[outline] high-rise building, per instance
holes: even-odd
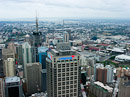
[[[42,78],[41,76],[42,80],[42,83],[41,81],[42,85],[42,90],[43,92],[47,91],[46,86],[46,60],[48,48],[46,47],[39,47],[38,49],[39,61],[42,65],[42,69],[41,74]]]
[[[59,43],[61,44],[57,44],[56,49],[51,49],[50,53],[49,51],[48,53],[48,57],[46,58],[47,66],[47,89],[48,97],[78,97],[80,93],[80,74],[80,61],[79,63],[80,58],[79,54],[75,53],[77,52],[73,50],[72,51],[68,43]]]
[[[10,77],[15,76],[16,72],[15,71],[15,62],[14,58],[9,58],[6,60],[4,60],[4,69],[5,75],[6,77]]]
[[[99,81],[105,84],[107,83],[107,69],[105,68],[97,68],[96,71],[96,81]]]
[[[36,58],[36,62],[38,62],[38,47],[42,45],[42,33],[38,31],[38,18],[36,16],[36,30],[37,31],[33,32],[33,45],[35,48]]]
[[[23,93],[22,87],[22,83],[19,77],[15,76],[13,77],[6,77],[5,80],[5,93],[6,97],[25,97]]]
[[[6,60],[9,58],[11,58],[15,59],[15,53],[13,49],[5,48],[3,48],[2,51],[2,57],[3,61],[2,59],[3,63],[4,74],[5,76],[5,66],[4,68],[5,64],[4,60]]]
[[[22,44],[22,49],[23,53],[22,51],[23,55],[23,65],[24,73],[24,77],[26,77],[26,64],[28,63],[32,63],[32,56],[31,58],[32,54],[31,49],[31,44],[30,46],[28,42],[26,42]]]
[[[4,85],[4,81],[1,77],[0,80],[0,97],[5,97],[5,90]]]
[[[113,81],[113,77],[114,79],[113,75],[114,75],[113,69],[114,68],[109,65],[106,65],[105,67],[107,70],[107,83],[112,83]]]
[[[36,58],[35,58],[36,56],[35,56],[35,48],[29,44],[28,42],[20,42],[17,44],[16,51],[17,52],[17,58],[16,58],[18,62],[18,64],[23,65],[26,64],[26,62],[28,63],[31,63],[36,61]],[[31,56],[29,56],[30,54]],[[27,56],[25,57],[25,56]],[[27,61],[25,62],[25,61]]]
[[[105,68],[103,64],[95,64],[97,65],[93,65],[95,66],[94,69],[94,73],[95,81],[99,81],[105,84],[108,83],[112,83],[113,81],[113,76],[114,78],[113,74],[114,76],[113,71],[113,67],[109,65],[106,65]]]
[[[42,67],[40,63],[28,63],[26,66],[26,76],[27,90],[27,95],[32,95],[30,94],[36,93],[41,91],[41,73]]]
[[[69,33],[68,32],[64,32],[63,35],[64,35],[64,39],[63,39],[65,43],[68,43],[69,41]]]

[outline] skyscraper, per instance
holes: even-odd
[[[23,55],[23,63],[24,73],[24,77],[26,77],[26,64],[28,63],[32,63],[33,62],[32,58],[33,54],[32,56],[32,51],[31,47],[28,42],[24,42],[22,45],[22,49],[23,53],[22,51]]]
[[[32,95],[30,94],[36,93],[41,91],[41,73],[42,67],[40,63],[28,63],[26,66],[26,75],[27,89],[27,95]]]
[[[14,58],[9,58],[6,60],[4,60],[4,68],[5,76],[7,77],[11,77],[16,75],[15,68],[16,70],[15,66],[15,62]]]
[[[6,97],[25,97],[23,93],[22,87],[22,83],[19,77],[15,76],[13,77],[6,77],[5,80],[5,93]]]
[[[33,44],[35,48],[36,56],[36,60],[38,63],[38,47],[42,45],[42,33],[38,31],[38,18],[36,16],[36,32],[33,32]]]
[[[41,81],[42,85],[42,90],[43,92],[47,91],[46,86],[46,60],[48,48],[46,47],[39,47],[38,49],[39,61],[42,65],[42,69],[41,74],[42,78],[41,76],[42,80],[42,83]]]
[[[48,57],[46,58],[47,64],[47,89],[48,97],[78,97],[80,92],[80,61],[79,63],[80,58],[79,54],[77,54],[73,49],[72,51],[68,43],[59,43],[61,44],[57,44],[56,49],[52,49],[49,53],[48,51]]]
[[[65,43],[68,43],[69,41],[69,33],[68,32],[64,32],[63,35],[64,35],[64,39],[63,39]]]

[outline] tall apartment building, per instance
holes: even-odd
[[[5,96],[8,97],[25,97],[23,93],[22,87],[22,83],[19,77],[15,76],[13,77],[6,77],[5,80]]]
[[[57,44],[56,49],[52,49],[49,53],[48,51],[48,57],[46,58],[47,66],[47,89],[48,97],[78,97],[80,93],[80,71],[81,73],[80,66],[80,58],[79,54],[77,54],[73,49],[72,51],[68,43],[59,43],[61,44]]]
[[[16,72],[15,71],[16,67],[15,69],[15,62],[14,58],[9,58],[6,60],[4,60],[4,67],[5,75],[6,77],[10,77],[15,76]]]
[[[98,81],[99,81],[105,84],[106,83],[112,83],[113,81],[113,76],[114,78],[113,73],[113,67],[109,66],[111,65],[106,65],[104,68],[104,66],[100,64],[96,64],[94,68],[95,70],[94,69],[95,74],[94,72],[95,80]]]
[[[113,81],[114,75],[113,77],[114,74],[113,69],[114,68],[109,65],[106,65],[105,67],[107,70],[107,83],[112,83]]]
[[[107,69],[105,68],[97,68],[96,73],[96,81],[99,81],[105,84],[107,83]]]
[[[0,97],[5,97],[5,90],[4,85],[4,81],[1,77],[0,80]]]
[[[28,63],[26,66],[26,75],[27,89],[27,95],[30,95],[41,91],[41,73],[42,67],[40,63]]]

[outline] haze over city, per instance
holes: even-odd
[[[18,20],[25,18],[34,18],[36,15],[36,10],[39,14],[39,18],[60,18],[58,17],[65,18],[98,18],[102,19],[105,18],[112,19],[110,18],[119,19],[130,19],[130,10],[129,12],[130,6],[130,1],[128,0],[0,0],[0,20],[13,19],[20,19]]]

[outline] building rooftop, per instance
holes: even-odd
[[[109,92],[112,92],[113,90],[113,88],[108,86],[106,86],[102,83],[98,81],[93,83],[105,89]]]
[[[130,56],[122,54],[123,55],[119,55],[115,57],[117,58],[122,59],[130,60]]]
[[[49,49],[47,47],[43,46],[42,47],[38,47],[38,53],[42,53],[47,51]]]
[[[16,82],[20,82],[20,78],[16,76],[12,77],[6,77],[5,79],[5,83],[11,83]]]

